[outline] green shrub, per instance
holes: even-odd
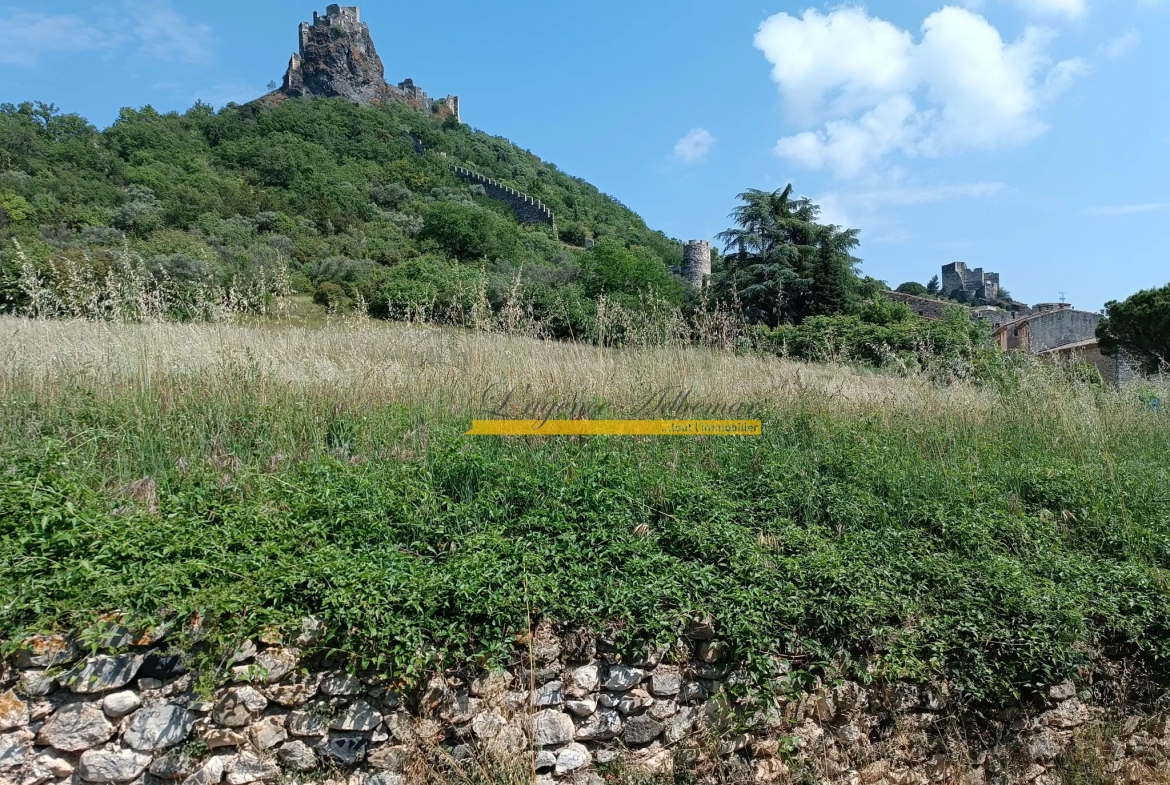
[[[332,311],[338,311],[348,306],[349,300],[341,286],[331,281],[327,281],[319,285],[314,294],[314,302]]]

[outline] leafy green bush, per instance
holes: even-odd
[[[0,439],[6,465],[0,484],[0,623],[10,642],[30,632],[84,627],[106,610],[183,621],[200,612],[223,645],[272,624],[294,632],[308,613],[328,622],[329,646],[410,677],[434,663],[500,658],[533,616],[611,632],[624,652],[671,640],[694,613],[709,613],[754,675],[768,676],[774,654],[809,669],[832,660],[853,666],[859,678],[945,679],[963,699],[1002,699],[1029,693],[1073,675],[1089,650],[1100,648],[1163,663],[1170,654],[1170,451],[1166,420],[1126,400],[1032,376],[1021,390],[979,398],[980,407],[920,408],[900,403],[854,405],[807,393],[766,414],[761,439],[466,439],[467,418],[443,403],[345,405],[347,393],[333,384],[315,393],[227,362],[204,374],[153,378],[151,388],[96,389],[81,376],[50,392],[11,378]],[[145,476],[157,483],[157,510],[124,490]]]
[[[457,260],[471,262],[483,259],[488,260],[508,257],[514,252],[517,240],[515,222],[509,222],[492,211],[477,206],[448,201],[440,201],[430,205],[424,215],[424,224],[419,236],[419,240],[433,242],[435,248]]]
[[[587,296],[596,297],[602,294],[617,295],[627,295],[632,298],[650,291],[664,293],[675,302],[680,301],[683,295],[683,285],[681,281],[671,276],[663,266],[661,260],[642,247],[629,248],[616,240],[607,238],[600,241],[593,248],[582,255],[579,262],[584,290]]]
[[[916,367],[943,360],[972,364],[983,355],[995,353],[986,324],[972,322],[961,308],[950,309],[942,321],[932,321],[916,318],[905,305],[873,300],[863,310],[861,316],[813,317],[798,325],[783,325],[774,329],[758,328],[753,334],[755,345],[761,349],[792,358],[814,362],[834,360],[881,366],[894,360],[911,363]]]
[[[346,295],[344,289],[339,285],[330,281],[328,281],[319,285],[315,291],[313,299],[316,304],[326,307],[330,311],[336,311],[345,308],[349,303],[349,299]]]

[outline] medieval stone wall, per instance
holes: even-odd
[[[914,296],[894,291],[885,291],[883,296],[892,301],[906,305],[920,317],[937,321],[942,319],[948,305],[954,305],[951,302]]]
[[[452,170],[461,180],[482,186],[489,197],[505,202],[515,213],[522,224],[543,224],[551,226],[556,230],[556,219],[551,209],[536,199],[490,178],[460,166],[451,166]]]
[[[1104,381],[1115,387],[1120,387],[1134,380],[1138,376],[1132,364],[1124,355],[1108,356],[1102,352],[1097,341],[1095,339],[1062,346],[1040,353],[1043,358],[1066,365],[1081,362],[1088,363],[1097,369]]]

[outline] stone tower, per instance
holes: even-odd
[[[684,246],[683,275],[694,288],[701,289],[705,287],[712,271],[711,250],[709,242],[701,240],[687,241]]]

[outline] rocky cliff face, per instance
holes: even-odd
[[[314,12],[313,24],[301,23],[299,52],[292,56],[282,87],[274,96],[293,98],[311,96],[342,97],[364,105],[376,105],[393,101],[406,103],[418,111],[434,114],[444,118],[451,116],[459,118],[459,98],[453,95],[439,101],[431,99],[408,78],[396,86],[385,82],[383,63],[377,52],[367,24],[360,22],[360,8],[329,5],[324,17]]]

